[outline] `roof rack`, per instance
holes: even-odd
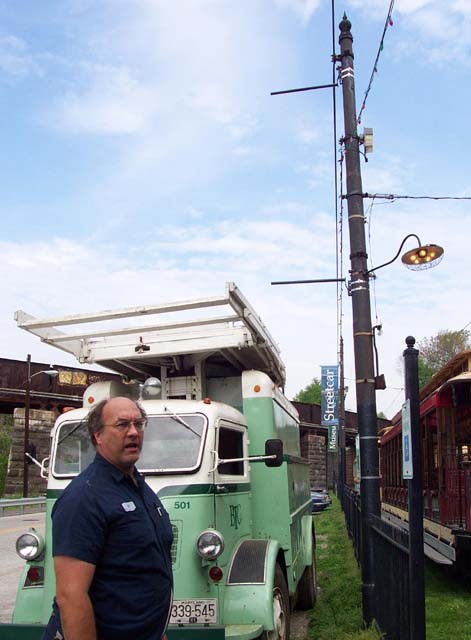
[[[204,363],[207,376],[222,377],[237,374],[244,370],[255,369],[265,372],[279,386],[283,387],[285,383],[285,367],[280,356],[280,350],[260,318],[234,283],[228,282],[223,296],[106,311],[94,313],[71,315],[40,320],[20,310],[15,313],[15,319],[19,327],[37,336],[44,342],[74,355],[80,363],[96,363],[136,380],[144,380],[151,375],[159,377],[160,367],[172,368],[177,375],[185,375],[198,364]],[[116,322],[126,318],[145,318],[160,314],[173,314],[169,323],[137,324],[132,327],[116,327]],[[189,313],[202,309],[209,310],[217,307],[230,307],[231,315],[214,315],[202,318],[198,317],[188,318]],[[56,327],[87,324],[101,325],[101,329],[92,328],[86,332],[67,334]]]

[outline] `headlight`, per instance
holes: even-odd
[[[198,537],[196,545],[198,554],[203,558],[207,560],[213,560],[219,556],[223,552],[224,546],[224,540],[222,536],[218,531],[212,530],[205,530]]]
[[[23,560],[33,560],[40,556],[44,548],[44,541],[42,537],[33,530],[21,535],[16,542],[16,552]]]

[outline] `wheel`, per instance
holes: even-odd
[[[312,540],[312,564],[306,567],[300,580],[297,589],[296,608],[299,610],[309,610],[314,607],[317,599],[317,577],[315,553],[315,535],[313,531]]]
[[[285,578],[280,566],[277,564],[275,568],[274,584],[273,589],[273,608],[274,630],[265,632],[261,637],[265,640],[289,640],[290,628],[290,609],[289,596]]]
[[[312,564],[306,567],[298,584],[297,593],[296,608],[299,610],[309,610],[314,607],[317,599],[317,589],[316,570],[315,559],[313,556]]]

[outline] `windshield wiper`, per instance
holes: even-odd
[[[82,419],[82,420],[78,422],[75,426],[58,441],[57,446],[61,444],[68,438],[73,434],[84,424],[86,424],[86,419]]]
[[[169,409],[165,406],[164,411],[169,414],[175,420],[184,426],[199,438],[201,438],[201,434],[200,434],[196,431],[180,416]]]

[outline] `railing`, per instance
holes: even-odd
[[[385,636],[385,640],[413,640],[410,635],[409,582],[408,562],[409,564],[408,533],[377,517],[372,516],[369,531],[373,544],[375,559],[375,574],[374,578],[375,588],[375,620]],[[343,506],[348,532],[351,538],[357,560],[361,566],[361,509],[359,493],[346,486],[344,486]]]
[[[345,485],[344,489],[343,508],[346,520],[348,533],[352,540],[353,545],[356,558],[359,563],[361,559],[361,515],[360,496],[358,492]]]
[[[370,529],[373,540],[375,564],[376,620],[381,630],[386,633],[386,640],[415,640],[411,637],[410,624],[409,579],[409,560],[408,533],[373,515]]]
[[[15,515],[21,515],[27,512],[45,511],[46,499],[43,495],[42,497],[11,499],[4,499],[0,500],[0,517]]]

